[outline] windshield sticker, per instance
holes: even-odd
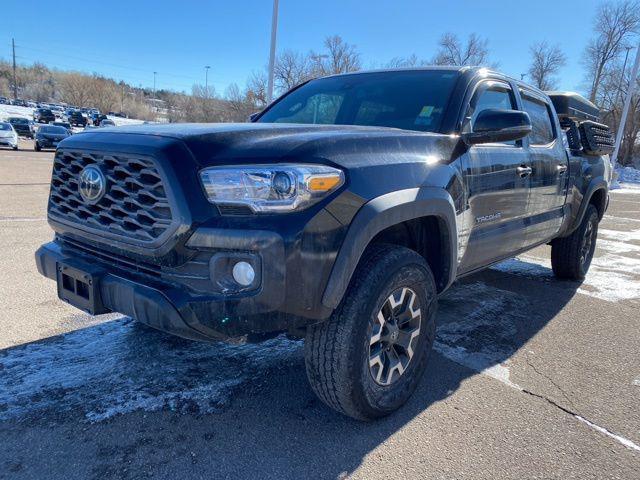
[[[435,106],[424,106],[418,115],[414,123],[414,124],[419,125],[430,125],[432,122],[431,116],[435,109]]]

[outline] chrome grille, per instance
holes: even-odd
[[[166,191],[157,167],[151,158],[127,154],[104,154],[58,150],[54,159],[49,205],[49,214],[55,218],[59,218],[84,226],[144,242],[150,242],[158,238],[172,226],[172,214]],[[106,192],[98,202],[93,204],[85,202],[79,193],[79,175],[83,168],[92,164],[97,165],[102,171],[107,181]]]

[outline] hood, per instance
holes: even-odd
[[[63,133],[46,133],[44,132],[40,133],[40,131],[37,135],[42,137],[54,139],[63,139],[67,137],[68,137],[68,135]]]
[[[266,123],[242,123],[238,124],[159,124],[101,128],[73,135],[74,141],[89,141],[104,142],[108,134],[141,135],[174,138],[183,141],[191,151],[200,165],[238,163],[263,163],[291,161],[316,163],[326,161],[350,167],[355,163],[387,161],[391,163],[401,162],[405,156],[436,154],[449,155],[457,139],[442,134],[411,131],[385,127],[376,127],[341,125],[273,124]]]
[[[14,131],[10,130],[0,130],[0,137],[12,137],[17,134]]]

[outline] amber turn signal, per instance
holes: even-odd
[[[307,183],[308,188],[310,191],[321,192],[325,192],[330,190],[334,188],[340,184],[342,180],[341,175],[331,175],[329,176],[316,176],[309,179]]]

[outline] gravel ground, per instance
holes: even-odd
[[[32,253],[52,236],[45,212],[52,153],[28,151],[30,144],[24,141],[19,152],[0,151],[0,252],[4,271],[0,283],[0,478],[132,479],[145,478],[499,478],[640,478],[640,189],[626,188],[613,192],[610,207],[601,227],[596,255],[590,274],[582,284],[556,281],[549,271],[549,247],[542,247],[458,283],[440,300],[438,337],[428,370],[415,396],[400,412],[376,423],[359,423],[338,415],[324,407],[312,393],[305,379],[301,342],[277,338],[262,344],[240,346],[188,342],[154,331],[118,314],[91,318],[57,300],[54,283],[37,275]]]

